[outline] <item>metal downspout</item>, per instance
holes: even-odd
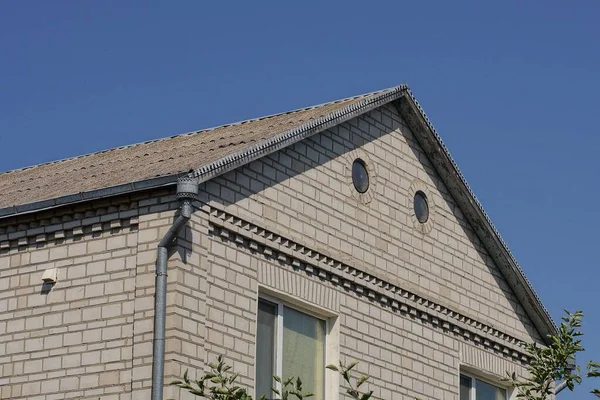
[[[194,178],[183,177],[178,180],[177,187],[177,196],[181,203],[180,214],[169,229],[158,245],[158,250],[156,267],[155,290],[154,323],[153,351],[152,370],[152,383],[151,400],[163,400],[164,376],[165,344],[166,297],[167,287],[167,267],[169,247],[170,247],[181,230],[189,220],[193,211],[192,201],[197,197],[198,191],[198,180]]]
[[[556,385],[554,392],[555,395],[559,393],[567,387],[567,383],[566,381],[562,381],[562,382]]]

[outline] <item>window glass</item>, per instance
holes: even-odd
[[[364,193],[368,190],[369,186],[369,177],[367,169],[364,161],[360,159],[355,159],[352,165],[352,178],[355,189],[360,193]]]
[[[275,374],[273,368],[275,361],[275,338],[277,311],[277,305],[261,299],[258,304],[257,328],[256,355],[256,390],[257,398],[264,394],[268,398],[272,398],[271,388],[273,383],[272,376]]]
[[[310,315],[288,307],[278,302],[259,299],[257,321],[256,356],[256,399],[264,394],[268,399],[273,397],[271,389],[275,384],[271,376],[279,375],[284,379],[291,377],[300,377],[303,383],[303,392],[310,392],[314,394],[313,400],[324,400],[326,322]],[[277,331],[282,326],[281,332]]]
[[[462,375],[460,377],[460,400],[471,400],[471,393],[472,379],[469,377]]]
[[[504,389],[474,378],[464,375],[460,375],[460,400],[507,400],[507,394],[505,389]]]
[[[482,381],[478,380],[476,382],[476,400],[506,400],[506,391],[503,389],[494,386]]]
[[[429,208],[428,204],[427,199],[424,193],[420,191],[415,193],[414,200],[414,204],[415,214],[417,219],[420,223],[424,223],[428,221],[429,215]]]
[[[325,337],[325,321],[316,318],[288,307],[284,307],[283,318],[283,332],[282,375],[284,379],[292,376],[301,378],[304,390],[315,394],[314,400],[323,400],[324,392],[324,373],[325,355],[324,351]]]

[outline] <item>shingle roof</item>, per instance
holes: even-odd
[[[228,154],[235,152],[328,114],[333,113],[347,106],[381,92],[377,92],[355,97],[336,101],[316,106],[213,128],[103,151],[95,153],[6,172],[0,174],[0,209],[38,202],[68,195],[76,194],[154,178],[180,174],[217,160]]]

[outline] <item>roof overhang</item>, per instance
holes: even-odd
[[[555,324],[504,241],[479,202],[438,134],[422,109],[406,85],[401,85],[377,93],[349,106],[262,141],[237,152],[227,155],[216,161],[201,166],[189,174],[198,178],[200,183],[209,180],[327,129],[356,117],[388,103],[393,103],[409,127],[482,243],[494,261],[537,329],[548,343],[548,335],[557,333]],[[174,185],[180,175],[169,175],[140,181],[18,206],[0,209],[0,219],[103,198],[127,194]]]

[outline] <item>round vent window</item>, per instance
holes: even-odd
[[[369,186],[369,177],[367,169],[364,161],[360,159],[356,159],[353,163],[352,168],[352,179],[355,189],[360,193],[364,193],[368,190]]]
[[[429,208],[427,198],[425,194],[421,191],[416,191],[414,198],[414,209],[417,220],[421,223],[426,223],[429,218]]]

